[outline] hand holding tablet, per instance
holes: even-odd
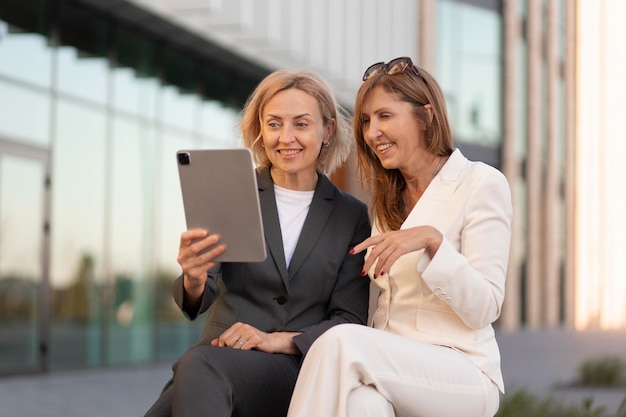
[[[218,262],[261,262],[267,257],[255,170],[251,150],[244,148],[234,149],[181,150],[176,153],[187,228],[204,228],[212,234],[216,233],[221,236],[220,244],[226,244],[226,251],[214,260]]]

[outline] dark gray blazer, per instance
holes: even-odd
[[[257,176],[260,200],[268,255],[265,261],[256,263],[222,263],[210,271],[199,311],[191,311],[183,305],[183,284],[181,276],[174,283],[174,299],[185,315],[192,321],[208,309],[208,317],[200,343],[207,344],[236,322],[247,323],[265,332],[282,331],[294,331],[303,332],[293,340],[304,355],[315,339],[332,326],[342,323],[366,323],[368,310],[369,280],[361,275],[364,254],[350,255],[348,250],[371,235],[366,204],[336,188],[326,176],[320,174],[311,205],[289,268],[286,265],[272,179],[268,169],[262,169]]]

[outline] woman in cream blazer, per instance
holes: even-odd
[[[369,275],[375,296],[369,328],[347,324],[331,328],[315,342],[306,356],[290,405],[289,417],[328,416],[399,416],[492,417],[498,409],[499,392],[504,392],[499,352],[492,324],[499,316],[503,302],[511,233],[512,208],[508,182],[499,171],[483,163],[468,161],[458,149],[453,149],[443,96],[436,82],[429,74],[413,65],[409,58],[399,58],[386,63],[373,64],[366,73],[355,104],[355,125],[360,173],[370,189],[374,224],[372,236],[353,248],[354,255],[368,250],[364,269]]]

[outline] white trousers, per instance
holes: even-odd
[[[455,417],[494,417],[499,405],[499,392],[497,386],[478,368],[459,352],[453,349],[419,342],[380,330],[353,324],[336,325],[326,332],[316,341],[308,352],[298,377],[289,410],[288,417]]]

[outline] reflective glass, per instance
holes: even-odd
[[[105,231],[109,227],[105,221],[106,201],[105,159],[106,153],[105,143],[106,121],[104,113],[71,101],[59,100],[57,126],[53,157],[52,234],[50,276],[52,296],[51,367],[58,369],[100,365],[102,343],[101,324],[101,303],[104,280],[104,247]]]
[[[455,137],[458,141],[498,147],[502,137],[501,112],[502,93],[501,89],[502,79],[502,58],[501,54],[502,44],[502,28],[501,15],[496,11],[448,0],[441,0],[438,4],[438,62],[436,75],[445,95],[448,106],[449,115]]]
[[[58,87],[61,92],[86,100],[104,104],[106,100],[107,91],[106,60],[101,58],[87,57],[81,57],[78,51],[71,47],[63,47],[58,49]]]
[[[177,167],[176,150],[194,147],[194,138],[190,135],[184,135],[174,130],[166,130],[162,133],[162,146],[157,158],[158,164],[157,170],[158,174],[156,188],[158,192],[156,203],[157,211],[155,227],[158,237],[155,263],[157,267],[156,278],[156,295],[155,316],[156,322],[157,360],[173,360],[181,354],[193,343],[198,342],[203,324],[202,318],[189,322],[182,314],[179,308],[175,304],[172,297],[172,283],[181,274],[180,267],[176,261],[180,240],[180,235],[186,228]]]
[[[187,53],[161,48],[155,40],[116,26],[115,18],[99,16],[96,8],[84,7],[75,2],[39,0],[0,0],[0,138],[51,149],[52,182],[50,232],[50,311],[41,312],[50,319],[49,367],[54,370],[176,359],[199,338],[204,322],[202,318],[190,323],[172,301],[171,284],[181,271],[176,259],[181,231],[186,230],[175,155],[178,149],[191,147],[218,148],[241,146],[237,128],[240,108],[258,80],[241,79]],[[0,242],[0,323],[10,323],[18,307],[19,332],[10,334],[11,350],[0,349],[0,373],[5,355],[27,367],[39,360],[39,327],[35,325],[41,293],[33,279],[23,279],[14,287],[12,275],[31,276],[41,265],[27,261],[21,270],[7,263],[18,256],[14,252],[34,239],[42,205],[34,200],[41,191],[41,183],[32,184],[30,175],[42,168],[14,160],[0,164],[0,220],[20,203],[12,177],[23,176],[23,187],[33,199],[31,207],[19,215],[33,217],[21,231],[20,244],[8,246]],[[30,251],[37,251],[38,242],[30,242]],[[47,37],[54,27],[54,41]]]
[[[240,119],[238,111],[230,107],[226,107],[223,103],[211,100],[206,100],[201,103],[200,112],[200,129],[202,140],[202,147],[211,148],[230,148],[242,146],[241,137],[239,130],[238,125]]]
[[[238,113],[243,107],[248,97],[256,87],[261,80],[247,79],[238,78],[233,74],[218,70],[209,66],[202,66],[202,70],[199,77],[201,79],[199,91],[201,95],[205,100],[218,102],[227,107],[234,110]]]
[[[155,45],[142,38],[119,28],[116,33],[116,52],[117,66],[112,70],[113,84],[113,105],[116,109],[150,118],[155,118],[158,87],[156,68],[156,49]]]
[[[164,86],[161,90],[161,95],[162,111],[160,119],[167,126],[180,128],[191,132],[196,130],[196,117],[198,105],[198,100],[197,96],[183,93],[178,87],[172,86]]]
[[[133,70],[126,68],[118,68],[113,71],[113,89],[114,93],[113,104],[117,109],[150,118],[155,118],[156,98],[158,90],[158,82],[154,79],[149,79],[137,78],[136,74]]]
[[[57,83],[59,91],[82,99],[101,104],[106,104],[108,85],[107,81],[108,67],[107,51],[108,29],[104,19],[98,18],[82,9],[73,8],[62,3],[59,11],[60,27],[60,41],[62,46],[57,49]]]
[[[0,75],[31,84],[40,87],[47,88],[50,86],[51,70],[51,50],[47,45],[47,41],[46,37],[36,33],[29,33],[24,30],[0,20]]]
[[[33,370],[38,368],[40,339],[39,328],[40,304],[40,291],[43,278],[42,252],[43,248],[44,167],[41,161],[7,154],[0,153],[0,221],[2,225],[2,232],[0,236],[0,328],[0,372]]]
[[[164,56],[164,85],[160,91],[161,113],[158,120],[171,127],[175,127],[191,131],[196,130],[198,105],[198,99],[195,93],[196,88],[195,67],[192,61],[187,57],[179,54],[173,51],[165,51]]]
[[[177,165],[176,152],[181,149],[194,147],[194,136],[182,134],[174,130],[163,130],[162,135],[160,152],[157,157],[158,165],[157,170],[158,174],[157,179],[158,198],[157,203],[159,215],[157,222],[160,228],[159,235],[162,241],[157,252],[157,261],[161,268],[168,269],[178,274],[180,268],[176,260],[178,250],[180,235],[186,228]]]
[[[0,80],[0,134],[1,134],[15,141],[40,145],[46,145],[49,143],[50,113],[50,95],[42,92],[32,89]]]
[[[151,139],[149,128],[131,118],[115,117],[113,127],[111,218],[111,243],[112,299],[111,312],[108,323],[108,360],[110,364],[147,362],[152,352],[153,339],[150,326],[152,300],[150,280],[152,279],[152,245],[154,240],[151,215],[153,204],[152,198],[154,170],[153,166],[155,145]]]

